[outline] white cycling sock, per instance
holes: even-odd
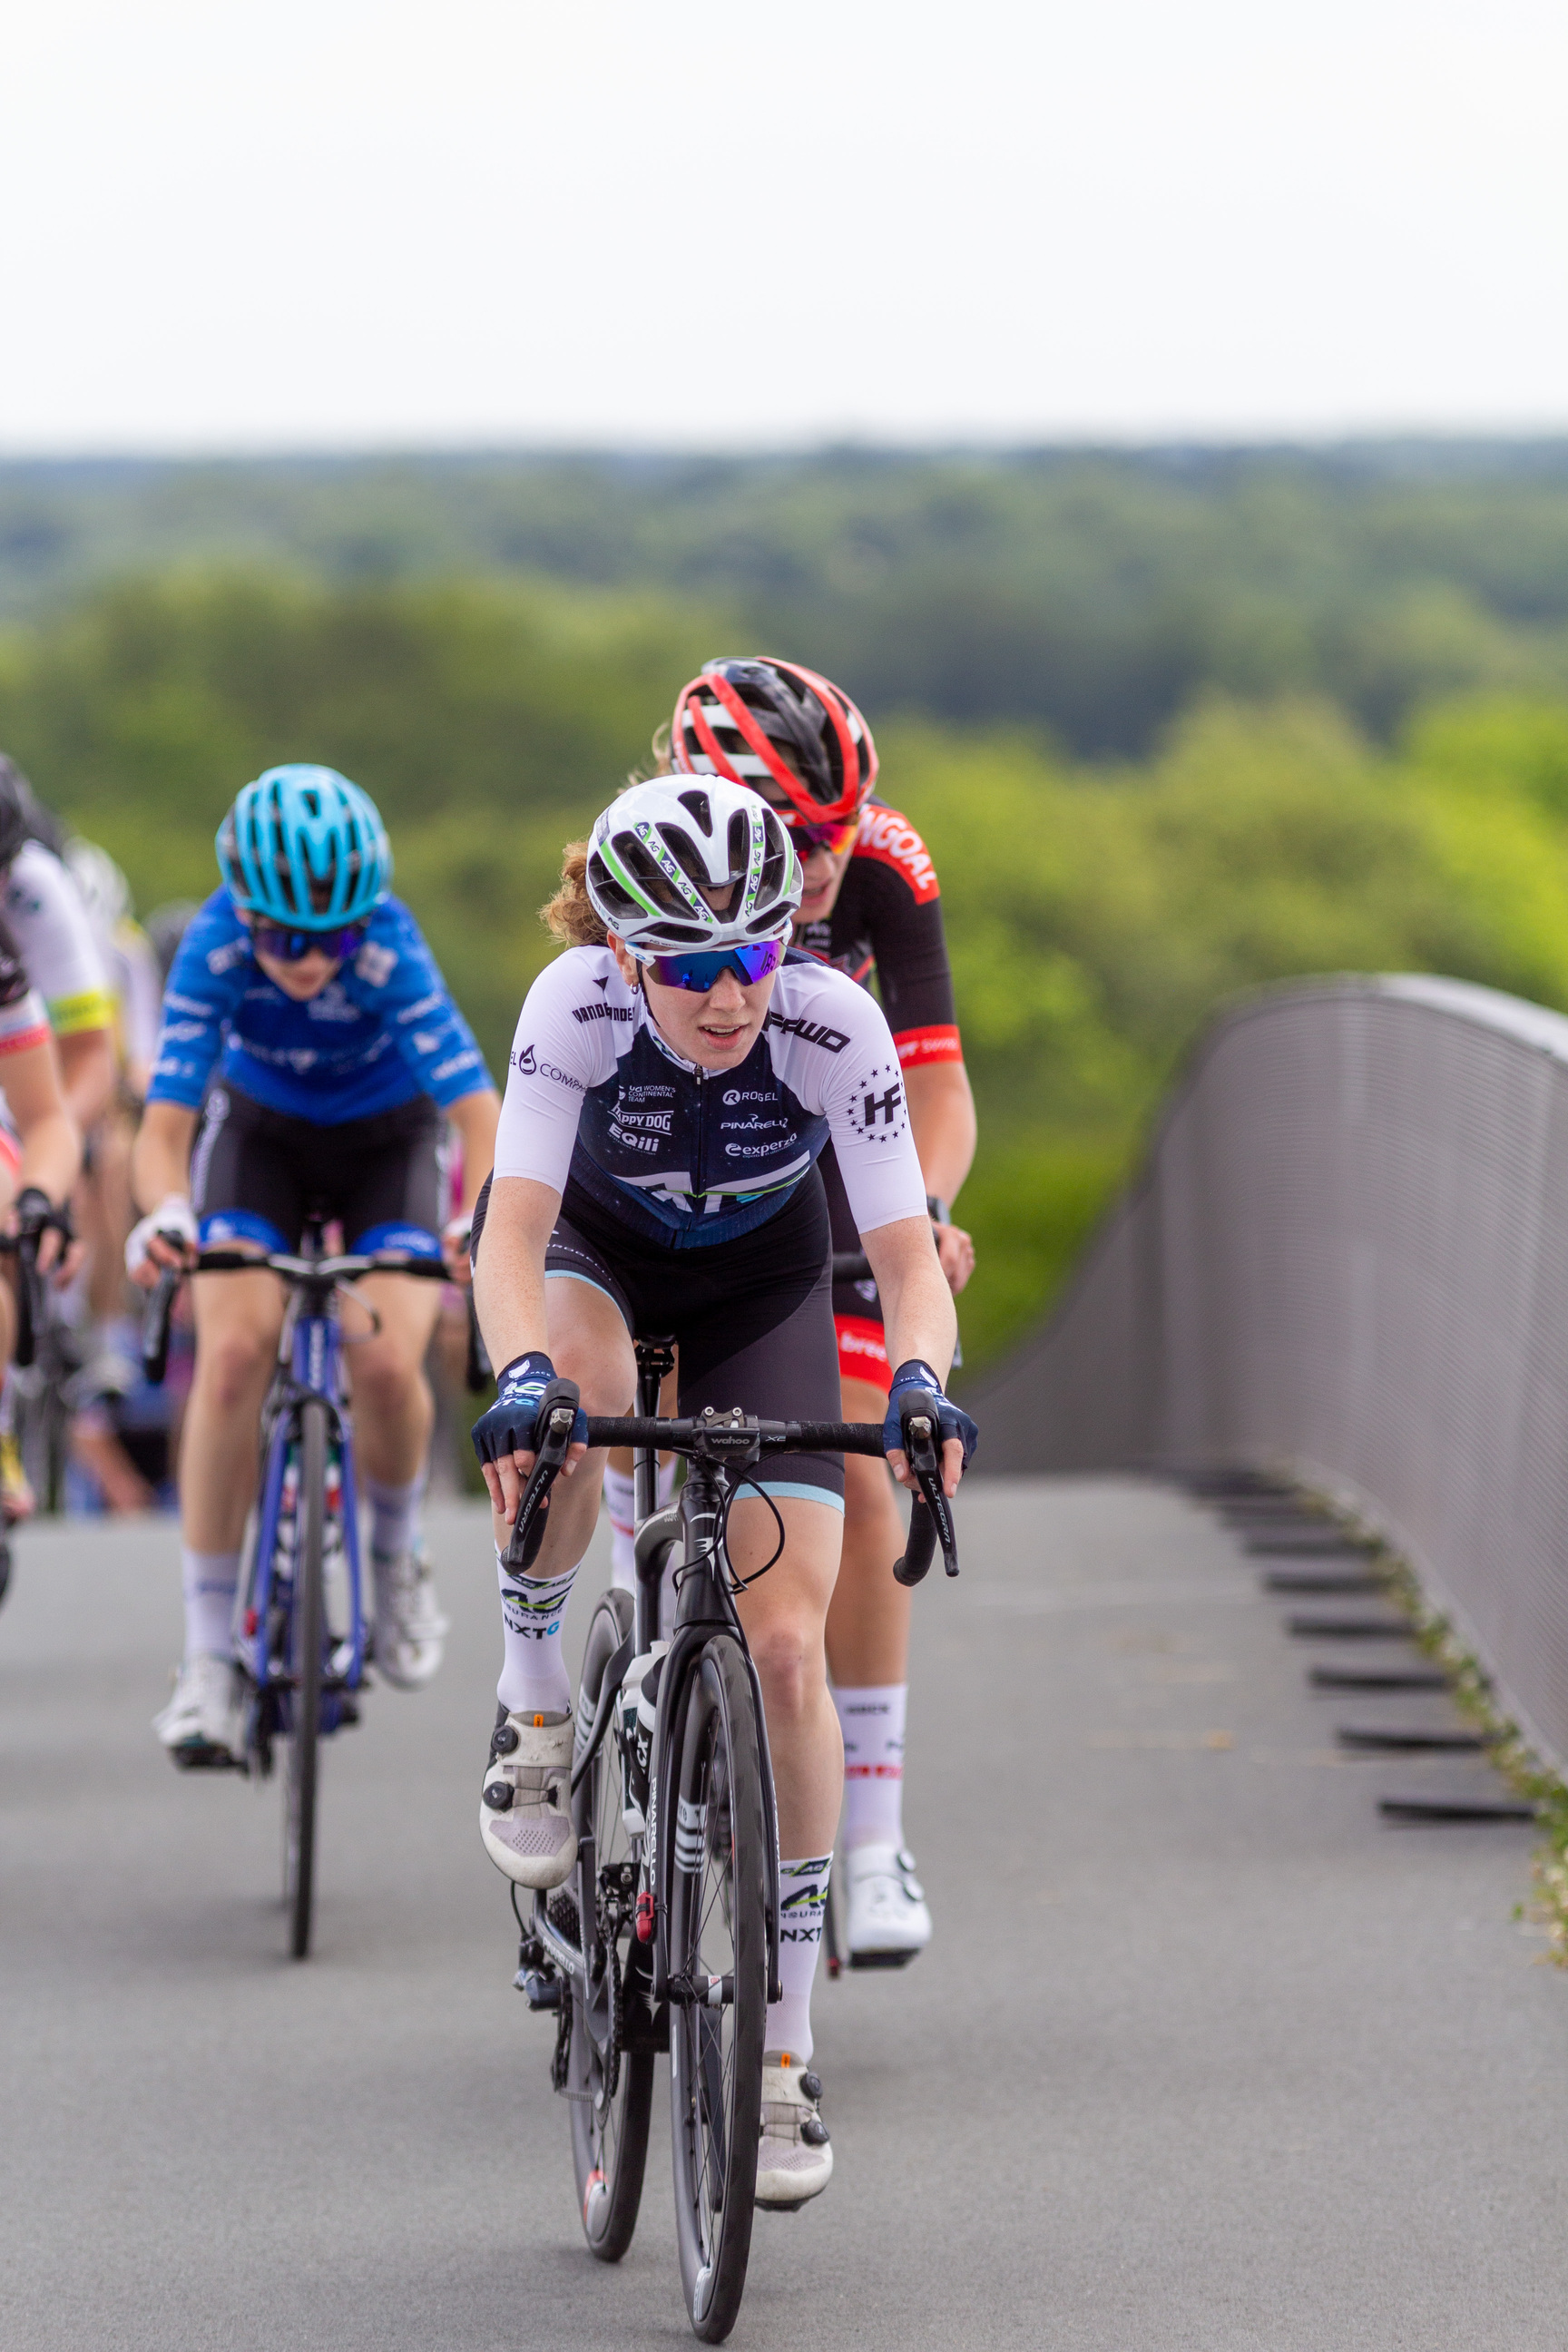
[[[182,1584],[184,1608],[186,1660],[204,1653],[228,1657],[233,1652],[233,1618],[241,1555],[238,1549],[209,1555],[182,1546]]]
[[[901,1794],[908,1685],[835,1688],[833,1695],[842,1730],[845,1757],[846,1802],[845,1845],[848,1851],[871,1843],[902,1846]]]
[[[419,1507],[426,1482],[423,1472],[412,1481],[403,1486],[390,1486],[367,1476],[362,1481],[363,1494],[372,1510],[372,1552],[388,1560],[411,1549],[417,1538]]]
[[[498,1700],[511,1713],[571,1713],[570,1682],[563,1658],[562,1634],[566,1604],[577,1572],[577,1567],[542,1580],[506,1570],[499,1545],[496,1550],[500,1590],[505,1659],[497,1689]]]
[[[604,1481],[604,1492],[612,1530],[611,1560],[611,1580],[614,1585],[627,1591],[635,1590],[634,1537],[635,1533],[635,1490],[633,1475],[606,1466]],[[657,1497],[658,1509],[668,1504],[674,1488],[677,1464],[673,1458],[658,1466]]]
[[[822,1938],[832,1853],[812,1858],[780,1861],[780,1979],[783,1999],[767,2006],[763,2049],[769,2056],[786,2053],[799,2064],[810,2059],[814,2046],[810,2018],[810,1999]]]

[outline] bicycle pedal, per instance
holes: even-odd
[[[898,1969],[906,1967],[918,1954],[913,1950],[889,1950],[851,1952],[848,1957],[848,1965],[852,1970],[873,1969]]]

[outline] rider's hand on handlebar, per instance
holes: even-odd
[[[972,1418],[945,1396],[932,1367],[917,1360],[910,1360],[899,1367],[893,1376],[883,1432],[884,1452],[898,1482],[914,1489],[917,1485],[901,1445],[900,1395],[910,1389],[923,1390],[935,1400],[942,1441],[942,1490],[950,1500],[954,1495],[977,1441],[978,1431]]]
[[[967,1232],[951,1223],[933,1223],[933,1236],[942,1270],[954,1297],[962,1292],[974,1270],[975,1255],[972,1238]]]
[[[190,1201],[183,1195],[171,1195],[134,1226],[125,1244],[125,1260],[128,1275],[142,1288],[152,1290],[164,1269],[187,1269],[195,1264],[198,1250],[198,1228]]]
[[[547,1386],[557,1377],[550,1358],[537,1349],[513,1360],[498,1376],[498,1401],[473,1424],[472,1440],[494,1510],[509,1519],[515,1517],[519,1498],[534,1463],[533,1439],[539,1402]],[[587,1418],[579,1411],[580,1435],[575,1429],[563,1474],[571,1476],[586,1451]]]
[[[952,1439],[944,1442],[942,1448],[942,1488],[949,1500],[956,1494],[964,1468],[964,1456],[962,1440]],[[895,1447],[888,1453],[886,1458],[896,1480],[912,1492],[918,1491],[917,1482],[901,1450]]]
[[[469,1213],[464,1213],[447,1221],[441,1233],[441,1254],[449,1280],[465,1289],[470,1285],[472,1277],[469,1247],[472,1220]]]
[[[46,1193],[37,1186],[27,1186],[18,1196],[6,1217],[5,1231],[14,1239],[27,1234],[34,1241],[34,1264],[39,1276],[52,1273],[57,1286],[79,1265],[83,1250],[69,1232],[68,1212],[63,1213],[57,1212]]]

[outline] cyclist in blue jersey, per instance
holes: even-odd
[[[270,770],[240,793],[216,836],[222,885],[188,927],[168,977],[158,1050],[132,1176],[142,1217],[125,1248],[132,1275],[151,1285],[159,1267],[190,1263],[199,1244],[266,1252],[295,1248],[310,1212],[338,1221],[348,1250],[446,1258],[455,1279],[466,1280],[470,1207],[492,1159],[500,1102],[482,1056],[409,911],[386,893],[393,862],[384,826],[369,796],[330,769],[296,764]],[[195,1287],[196,1363],[182,1445],[181,1488],[185,1649],[174,1696],[154,1727],[177,1762],[223,1765],[241,1757],[230,1634],[244,1526],[254,1489],[259,1412],[275,1359],[285,1304],[281,1283],[263,1271],[205,1276]],[[416,1529],[433,1407],[422,1368],[439,1306],[439,1286],[379,1275],[362,1285],[382,1328],[348,1351],[363,1488],[372,1508],[376,1665],[390,1682],[416,1688],[437,1669],[446,1631]],[[460,1214],[445,1218],[443,1118],[462,1140],[466,1186]]]
[[[530,1466],[538,1402],[558,1366],[591,1412],[625,1413],[635,1397],[634,1333],[677,1339],[681,1412],[741,1406],[765,1418],[837,1420],[839,1397],[826,1195],[816,1162],[830,1139],[884,1306],[893,1376],[883,1444],[906,1484],[899,1400],[910,1389],[937,1396],[947,1492],[956,1490],[974,1425],[940,1394],[955,1336],[954,1307],[936,1254],[897,1050],[880,1007],[852,979],[789,946],[802,871],[779,815],[753,793],[725,779],[671,776],[633,787],[606,810],[568,864],[549,919],[569,946],[531,987],[515,1033],[494,1177],[474,1216],[475,1288],[500,1392],[474,1433],[494,1507],[498,1561]],[[757,2200],[795,2205],[826,2186],[833,2158],[801,2071],[812,2050],[809,2007],[842,1786],[842,1740],[826,1682],[824,1626],[840,1557],[843,1458],[805,1452],[771,1461],[734,1502],[727,1543],[737,1574],[753,1580],[737,1601],[762,1684],[775,1779],[784,1895],[779,2000],[768,2011]],[[500,1568],[505,1656],[480,1810],[481,1839],[494,1864],[521,1886],[560,1885],[576,1860],[567,1800],[574,1733],[561,1640],[565,1601],[595,1527],[605,1454],[576,1449],[552,1496],[538,1559],[521,1575]],[[781,1521],[785,1548],[770,1574],[767,1568]]]

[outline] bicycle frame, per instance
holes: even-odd
[[[686,1554],[671,1640],[662,1661],[651,1756],[642,1875],[653,1900],[650,1938],[638,1935],[630,1948],[625,1993],[637,1992],[653,2005],[707,2002],[710,1987],[688,1984],[670,1970],[667,1937],[675,1842],[662,1820],[660,1797],[690,1676],[704,1643],[721,1630],[735,1640],[746,1663],[761,1748],[767,1870],[768,2000],[778,2000],[779,1898],[776,1805],[761,1685],[730,1586],[730,1566],[717,1540],[735,1471],[751,1472],[769,1441],[774,1446],[880,1454],[883,1441],[878,1424],[757,1422],[739,1409],[678,1423],[655,1420],[659,1382],[671,1360],[664,1342],[638,1342],[640,1414],[633,1421],[589,1419],[589,1444],[633,1444],[639,1525],[635,1549],[637,1584],[635,1628],[604,1666],[594,1723],[573,1765],[574,1791],[604,1746],[626,1667],[652,1646],[666,1553],[683,1538]],[[894,1564],[894,1576],[908,1584],[922,1580],[939,1540],[949,1575],[959,1572],[951,1515],[942,1491],[935,1414],[918,1391],[905,1400],[906,1445],[919,1491],[905,1558]],[[590,1984],[604,1967],[599,1947],[597,1854],[592,1835],[580,1838],[574,1874],[581,1947],[574,1945],[550,1921],[547,1895],[537,1892],[525,1937],[559,1973],[581,1987],[586,2010]],[[561,1395],[542,1399],[536,1462],[519,1500],[512,1540],[521,1566],[537,1505],[565,1460],[577,1391],[560,1382]],[[679,1505],[646,1519],[640,1516],[656,1493],[657,1449],[662,1443],[687,1457],[688,1475]]]
[[[242,1635],[242,1654],[258,1695],[278,1689],[287,1679],[275,1670],[269,1621],[279,1560],[279,1540],[289,1454],[299,1434],[298,1409],[310,1398],[320,1399],[328,1407],[340,1469],[341,1495],[332,1517],[341,1530],[344,1551],[349,1614],[347,1662],[323,1682],[327,1692],[359,1689],[365,1657],[365,1625],[352,1424],[342,1406],[342,1335],[332,1304],[335,1277],[307,1280],[289,1300],[279,1350],[279,1364],[265,1407],[266,1458]]]

